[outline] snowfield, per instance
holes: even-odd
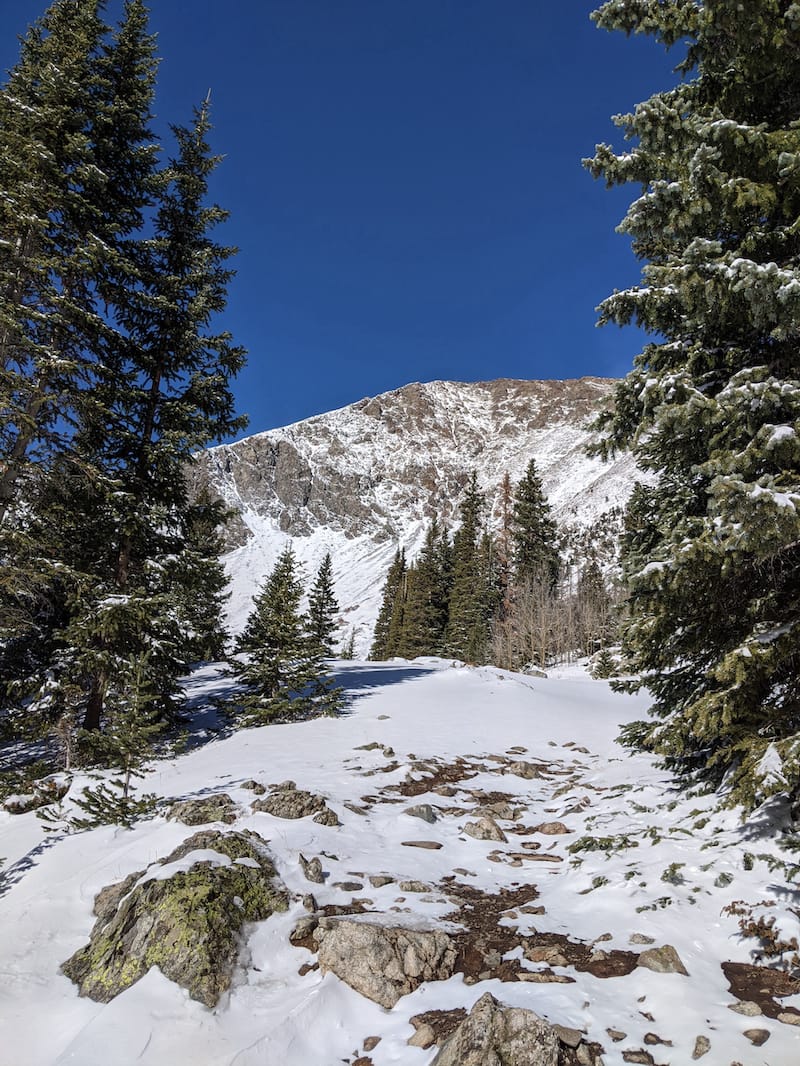
[[[574,668],[544,679],[430,659],[382,664],[339,662],[336,670],[351,699],[344,717],[213,735],[181,757],[154,764],[142,787],[172,800],[226,791],[240,807],[234,828],[259,832],[292,899],[289,909],[249,928],[232,988],[212,1011],[154,969],[106,1006],[84,999],[58,967],[89,940],[95,894],[161,859],[198,829],[158,816],[129,830],[109,826],[79,833],[44,832],[37,814],[0,814],[0,914],[0,1061],[9,1066],[333,1066],[337,1064],[429,1066],[438,1049],[409,1046],[414,1015],[470,1007],[488,990],[504,1004],[525,1007],[601,1046],[604,1066],[634,1061],[685,1066],[707,1039],[704,1066],[792,1066],[800,1061],[800,982],[781,983],[775,970],[751,968],[757,943],[740,935],[738,916],[724,907],[740,899],[775,917],[783,936],[797,935],[799,891],[773,837],[784,813],[778,805],[741,823],[737,812],[716,813],[711,797],[686,798],[647,756],[628,756],[615,741],[621,723],[643,716],[647,698],[620,695]],[[458,972],[446,981],[424,983],[388,1011],[360,995],[331,972],[321,973],[310,950],[290,945],[289,934],[306,912],[302,898],[312,891],[318,906],[352,907],[362,921],[464,933],[471,923],[467,897],[492,921],[503,958],[486,956],[484,973]],[[337,827],[254,812],[248,778],[269,786],[287,780],[323,796],[343,823]],[[207,702],[234,685],[216,666],[200,669],[187,683],[199,730],[213,721]],[[653,971],[635,963],[640,952],[672,945],[687,973]],[[476,840],[462,830],[492,803],[505,840]],[[299,863],[299,855],[321,858],[325,883],[310,884]],[[406,809],[429,803],[438,817],[431,825]],[[375,888],[368,878],[379,875],[388,881]]]

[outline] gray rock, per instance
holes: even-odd
[[[417,1047],[424,1049],[431,1047],[436,1041],[435,1033],[432,1027],[426,1023],[422,1023],[406,1043],[410,1046]]]
[[[696,1039],[694,1049],[692,1055],[692,1060],[698,1060],[708,1053],[710,1051],[711,1045],[709,1039],[703,1035],[699,1035]]]
[[[411,893],[424,893],[432,890],[431,886],[417,880],[411,880],[407,881],[402,881],[398,883],[398,889],[401,891]]]
[[[782,1023],[794,1026],[800,1026],[800,1013],[784,1011],[777,1014],[777,1020]]]
[[[761,1007],[755,1001],[738,1001],[735,1003],[727,1005],[729,1010],[747,1017],[754,1017],[762,1015]]]
[[[373,888],[378,888],[394,883],[394,878],[387,875],[371,875],[369,878],[370,883]]]
[[[167,818],[191,826],[207,824],[213,822],[221,822],[229,824],[235,821],[237,816],[237,808],[231,797],[225,793],[218,793],[213,795],[175,802],[168,809]]]
[[[578,1047],[581,1042],[583,1037],[581,1032],[575,1029],[556,1024],[553,1028],[560,1042],[565,1045],[574,1049]]]
[[[479,840],[502,842],[507,842],[507,838],[505,834],[492,817],[483,817],[477,822],[468,823],[464,826],[463,831],[467,835]]]
[[[635,945],[649,945],[655,942],[654,938],[640,933],[633,933],[629,939],[629,943]]]
[[[173,863],[197,850],[213,850],[233,861],[228,865],[217,865],[204,858],[164,879],[151,879],[133,887],[132,876],[120,885],[104,891],[96,903],[98,917],[87,944],[62,965],[63,972],[79,986],[81,995],[106,1003],[140,979],[155,964],[166,976],[188,990],[191,997],[212,1008],[230,985],[239,947],[239,933],[245,922],[259,921],[288,906],[286,895],[275,883],[275,871],[257,834],[208,831],[194,834],[162,862]]]
[[[315,815],[313,819],[314,823],[326,826],[335,827],[341,826],[341,822],[335,812],[326,806],[325,808]]]
[[[432,825],[437,819],[437,815],[433,807],[429,804],[418,804],[405,809],[404,813],[412,817],[418,818]]]
[[[555,1029],[533,1012],[525,1009],[504,1007],[488,992],[475,1004],[470,1013],[443,1046],[431,1066],[557,1066],[559,1055],[559,1040]]]
[[[519,760],[511,763],[506,767],[505,772],[530,780],[540,778],[542,776],[539,768],[529,762],[523,760]]]
[[[277,817],[293,820],[315,814],[315,821],[320,821],[320,814],[325,818],[320,824],[340,824],[334,812],[327,808],[326,801],[322,796],[298,789],[293,781],[287,781],[273,787],[267,798],[255,801],[251,806],[254,811],[267,813]]]
[[[669,944],[661,947],[648,949],[640,954],[636,965],[658,973],[677,973],[688,976],[688,972],[682,962],[675,948]]]
[[[318,856],[308,860],[301,854],[298,855],[299,863],[307,880],[320,884],[324,882],[324,876],[321,862]]]
[[[700,1036],[694,1040],[694,1049],[691,1054],[693,1060],[702,1059],[703,1055],[707,1055],[711,1048],[711,1042],[707,1036]]]
[[[324,919],[313,934],[319,946],[318,962],[322,973],[330,971],[359,993],[386,1008],[392,1008],[401,997],[413,991],[425,981],[445,980],[453,975],[456,958],[456,951],[449,937],[441,930],[421,931],[397,927],[389,927],[343,919]]]
[[[768,1030],[761,1028],[752,1028],[744,1031],[743,1035],[755,1046],[761,1046],[769,1040],[771,1034]]]

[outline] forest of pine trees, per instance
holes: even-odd
[[[610,587],[596,558],[589,552],[575,565],[562,559],[565,545],[542,488],[533,459],[520,482],[514,487],[507,473],[500,486],[494,516],[489,515],[485,495],[478,489],[477,476],[473,471],[459,507],[459,523],[453,536],[436,515],[429,523],[419,557],[409,563],[402,548],[398,550],[387,574],[370,654],[372,660],[426,655],[449,656],[470,662],[495,664],[508,669],[542,668],[549,664],[599,652],[613,641],[617,616]]]
[[[186,125],[171,126],[171,144],[161,146],[150,128],[158,62],[142,0],[126,0],[119,26],[105,24],[101,0],[55,0],[22,40],[20,57],[0,92],[0,574],[0,712],[6,739],[56,735],[68,766],[74,757],[77,737],[85,757],[124,770],[124,793],[155,733],[174,722],[182,700],[179,679],[196,660],[223,658],[229,641],[221,620],[228,584],[219,560],[226,509],[205,490],[191,492],[189,473],[196,452],[244,428],[247,420],[235,411],[231,384],[246,355],[213,321],[225,309],[234,249],[217,242],[213,232],[228,214],[209,200],[208,183],[220,159],[210,150],[210,103],[201,103]],[[339,697],[322,663],[330,655],[335,609],[329,557],[310,592],[309,632],[303,635],[303,685],[315,706],[334,709]],[[253,652],[244,678],[275,701],[292,682],[267,679],[265,646],[252,641],[253,621],[240,645]],[[287,577],[283,610],[290,611],[295,587]]]

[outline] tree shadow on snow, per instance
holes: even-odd
[[[337,664],[334,671],[336,682],[344,688],[348,705],[382,688],[407,682],[436,672],[434,667],[388,663],[384,664],[371,663],[346,665]],[[344,713],[348,713],[346,707]]]

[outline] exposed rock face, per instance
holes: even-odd
[[[557,1066],[559,1055],[559,1040],[555,1029],[530,1010],[503,1007],[489,992],[477,1001],[469,1015],[445,1044],[433,1061],[432,1066]]]
[[[661,947],[648,949],[640,954],[637,965],[659,973],[677,973],[688,976],[688,972],[673,945],[665,945]]]
[[[245,922],[259,921],[287,907],[287,897],[275,883],[275,871],[266,854],[264,843],[256,834],[209,831],[194,834],[160,864],[182,863],[175,873],[137,883],[142,875],[133,873],[123,883],[103,889],[95,901],[96,922],[88,944],[64,963],[61,970],[79,986],[81,995],[106,1003],[140,979],[155,964],[166,976],[186,989],[192,997],[212,1008],[221,994],[229,988],[238,950],[238,933]]]
[[[477,822],[471,822],[466,824],[463,829],[464,833],[476,839],[486,841],[506,842],[507,838],[494,819],[488,816],[484,816]]]
[[[329,919],[320,921],[313,938],[319,945],[318,961],[322,972],[331,971],[356,991],[386,1008],[391,1008],[403,996],[413,991],[425,981],[447,979],[453,975],[456,959],[456,951],[448,936],[440,930],[420,931],[397,927],[389,927],[340,919]]]

